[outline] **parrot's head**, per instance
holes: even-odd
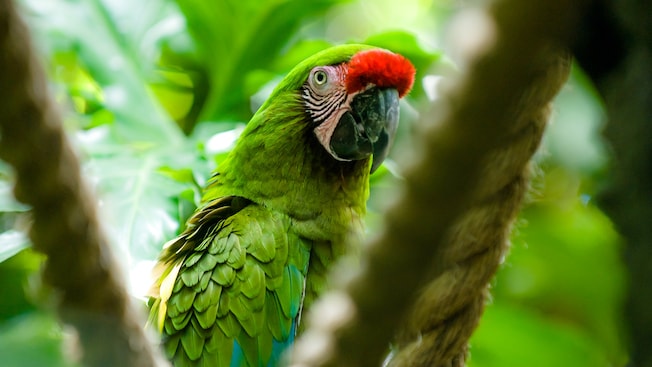
[[[307,119],[317,140],[334,159],[340,161],[352,161],[366,159],[373,156],[371,172],[375,171],[387,156],[397,129],[399,113],[399,100],[409,92],[413,85],[415,69],[407,59],[400,55],[386,50],[363,45],[342,45],[325,50],[309,58],[295,67],[286,78],[288,88],[298,90]]]
[[[399,99],[407,94],[413,86],[415,70],[411,63],[404,57],[386,50],[364,45],[340,45],[322,51],[297,64],[277,86],[246,126],[236,145],[218,168],[204,196],[207,199],[228,195],[241,196],[265,206],[301,219],[312,226],[319,222],[307,236],[311,238],[348,230],[353,222],[357,223],[366,210],[366,199],[369,193],[369,174],[377,169],[387,156],[397,129],[399,114]]]

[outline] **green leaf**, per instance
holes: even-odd
[[[435,63],[439,62],[442,58],[442,53],[428,50],[420,44],[415,34],[409,32],[396,30],[398,31],[389,31],[377,34],[368,38],[363,42],[371,45],[384,48],[403,55],[411,61],[415,67],[417,72],[413,89],[411,94],[414,98],[423,95],[422,79],[428,73]]]
[[[514,245],[506,267],[498,274],[494,291],[496,297],[504,297],[555,316],[556,319],[582,326],[584,330],[589,331],[594,343],[600,346],[600,350],[612,360],[616,360],[623,355],[623,346],[618,337],[620,333],[620,310],[625,282],[623,265],[619,261],[620,241],[609,219],[591,204],[584,204],[575,198],[564,207],[539,204],[527,209],[523,214],[525,224],[518,231],[519,235],[513,239]]]
[[[310,56],[333,46],[333,43],[327,41],[322,39],[312,39],[308,40],[300,40],[293,44],[282,56],[278,58],[274,64],[274,69],[278,72],[284,74],[288,72],[298,64]]]
[[[142,156],[132,156],[124,155],[105,158],[97,158],[88,163],[88,168],[99,183],[97,189],[102,201],[102,211],[107,214],[110,231],[118,248],[133,261],[155,259],[165,242],[175,236],[179,227],[179,207],[177,197],[190,186],[171,179],[160,173],[161,166],[172,163],[163,153],[157,154],[152,152]]]
[[[87,1],[53,0],[46,4],[36,0],[23,0],[30,16],[28,20],[39,38],[49,40],[41,46],[51,58],[60,53],[76,52],[82,64],[102,89],[102,100],[106,108],[115,115],[114,130],[125,142],[147,142],[159,145],[176,145],[182,142],[182,133],[153,97],[145,83],[153,78],[152,64],[142,61],[155,58],[158,41],[164,34],[184,29],[157,29],[160,33],[152,32],[152,27],[175,15],[168,2],[161,0],[153,0],[142,4],[123,0],[102,1],[98,0]]]
[[[561,365],[579,367],[611,366],[602,349],[585,333],[581,329],[562,322],[553,322],[530,310],[505,305],[497,303],[489,306],[484,314],[479,327],[471,339],[471,355],[468,367],[519,367],[523,366],[534,367],[556,367]]]
[[[571,170],[590,175],[605,169],[608,161],[606,145],[602,137],[602,130],[606,121],[606,113],[601,101],[588,84],[587,77],[575,66],[572,70],[567,87],[562,89],[555,100],[555,112],[552,117],[552,122],[549,126],[544,141],[544,145],[552,160],[556,163]]]
[[[262,2],[255,0],[231,0],[218,2],[206,0],[176,0],[189,22],[188,27],[195,41],[200,61],[209,78],[210,90],[200,120],[214,120],[226,117],[241,119],[248,119],[251,115],[244,81],[250,72],[259,69],[269,69],[298,27],[307,19],[322,14],[334,5],[343,2],[342,0],[320,0],[308,2],[297,0],[278,0]]]
[[[0,234],[0,262],[2,262],[13,256],[22,250],[30,246],[30,242],[26,235],[22,232],[14,230],[9,230],[5,232]]]
[[[12,190],[13,190],[13,183],[6,181],[0,180],[0,212],[23,212],[29,210],[29,206],[26,205],[19,202],[14,198]]]
[[[3,366],[38,366],[61,367],[71,367],[77,365],[65,359],[63,344],[63,334],[60,327],[51,315],[40,312],[32,312],[13,319],[0,325],[0,360]]]
[[[157,257],[164,243],[175,236],[200,199],[200,186],[203,186],[212,168],[206,159],[203,149],[189,139],[186,143],[170,149],[155,149],[148,147],[141,148],[131,145],[126,147],[104,127],[97,127],[77,134],[80,147],[88,157],[88,161],[84,166],[84,173],[95,185],[95,190],[100,198],[100,209],[107,224],[115,249],[127,265],[127,269],[134,270],[141,261],[153,260]]]
[[[19,202],[14,198],[13,191],[14,182],[13,181],[13,171],[11,167],[4,162],[0,160],[0,212],[22,212],[27,211],[29,207]]]
[[[0,262],[0,278],[2,281],[2,297],[0,297],[0,324],[5,321],[25,313],[34,311],[36,307],[33,303],[35,298],[40,298],[35,289],[33,280],[42,264],[45,257],[29,248],[19,252],[2,262]]]

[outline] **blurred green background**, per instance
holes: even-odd
[[[208,175],[232,145],[241,128],[288,69],[307,56],[330,45],[348,42],[368,42],[406,55],[418,68],[417,82],[412,95],[402,103],[401,131],[391,160],[373,177],[368,231],[378,227],[383,200],[400,182],[401,157],[409,148],[418,117],[438,81],[458,72],[447,27],[466,2],[449,0],[351,0],[279,1],[237,0],[139,0],[19,0],[50,78],[52,91],[61,108],[68,131],[82,158],[84,172],[97,194],[106,229],[125,270],[132,293],[138,298],[148,286],[148,272],[163,243],[173,237],[195,206]],[[576,69],[555,102],[552,121],[538,156],[532,191],[513,233],[512,250],[492,285],[493,297],[472,340],[470,367],[543,366],[623,366],[627,360],[621,326],[621,302],[625,291],[624,270],[620,260],[621,241],[611,222],[594,203],[608,176],[609,151],[599,135],[605,118],[601,102],[581,70]],[[31,251],[23,233],[28,209],[11,199],[11,171],[0,161],[0,360],[3,366],[73,366],[64,356],[75,353],[66,340],[71,334],[56,323],[46,295],[38,286],[38,270],[43,258]]]

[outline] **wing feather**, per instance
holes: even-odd
[[[235,207],[233,197],[219,199],[209,203],[191,218],[184,233],[175,240],[167,244],[157,266],[161,275],[152,292],[155,296],[150,304],[160,330],[164,333],[165,349],[171,359],[180,366],[230,366],[234,365],[265,366],[277,360],[279,352],[292,341],[303,294],[311,243],[292,233],[290,217],[249,202],[239,198]]]

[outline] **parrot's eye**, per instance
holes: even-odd
[[[313,75],[313,80],[316,85],[320,86],[325,84],[328,80],[328,76],[326,72],[322,70],[317,70]]]
[[[313,68],[308,75],[306,83],[306,90],[313,95],[326,96],[331,94],[335,91],[340,90],[345,91],[344,80],[345,74],[344,66],[340,65],[328,66],[318,66]]]

